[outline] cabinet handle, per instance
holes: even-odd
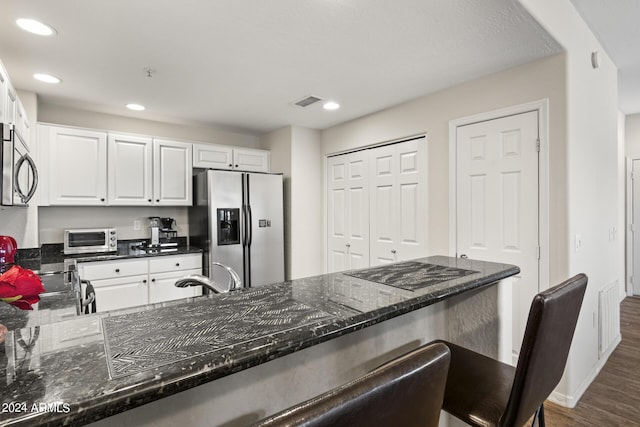
[[[344,245],[348,248],[350,248],[350,244],[348,243]]]
[[[152,200],[153,199],[148,199],[148,203],[149,201],[151,204]]]
[[[396,250],[394,249],[392,249],[391,252],[392,254],[396,254]]]
[[[145,285],[147,283],[147,279],[143,279],[142,283],[143,282]]]
[[[238,165],[236,163],[235,168],[238,168]]]
[[[100,201],[103,202],[105,201],[105,198],[101,198]]]
[[[234,165],[230,164],[227,166],[231,167]]]
[[[176,267],[179,267],[180,265],[180,263],[176,263]]]
[[[150,280],[153,282],[154,282],[157,280],[154,278]]]
[[[115,270],[116,273],[119,273],[120,271],[119,267],[118,269],[117,267]]]
[[[156,199],[156,202],[160,202],[160,200],[158,199]]]

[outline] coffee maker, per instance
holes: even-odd
[[[150,225],[149,225],[151,232],[150,247],[162,250],[176,248],[178,247],[177,238],[177,231],[175,228],[176,222],[174,218],[168,217],[150,217]]]

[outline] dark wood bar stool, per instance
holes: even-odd
[[[564,370],[587,284],[587,276],[580,274],[535,296],[531,307],[517,365],[513,367],[460,346],[445,342],[451,351],[451,362],[444,400],[443,409],[472,426],[523,426],[534,413],[534,423],[544,426],[544,402],[559,382]]]
[[[442,404],[450,357],[448,348],[442,343],[432,344],[421,347],[382,365],[369,373],[351,382],[260,421],[253,426],[333,426],[405,426],[437,427]]]

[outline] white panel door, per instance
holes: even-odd
[[[153,166],[154,164],[154,204],[174,206],[192,204],[192,144],[188,143],[158,139],[154,139],[153,145],[154,159]]]
[[[153,174],[152,165],[153,161],[152,146],[152,139],[148,137],[143,137],[109,133],[108,138],[108,200],[110,205],[127,205],[148,206],[152,204],[152,188]]]
[[[537,112],[530,112],[459,127],[457,127],[457,255],[475,259],[513,264],[521,268],[521,273],[513,279],[513,351],[516,358],[520,347],[531,301],[539,289],[538,252],[538,119]]]
[[[371,243],[370,266],[418,258],[427,256],[427,173],[426,140],[420,139],[381,147],[369,150],[370,180],[370,239]]]
[[[105,205],[107,189],[107,137],[105,132],[101,132],[79,129],[51,126],[49,130],[49,200],[51,205]]]
[[[633,193],[632,212],[633,247],[632,251],[633,255],[633,288],[632,290],[634,295],[640,295],[640,160],[633,160],[632,167],[633,167],[632,178],[632,189]]]
[[[333,272],[361,268],[369,266],[369,199],[367,153],[363,151],[344,155],[328,158],[328,226],[329,230],[328,253],[328,271]]]

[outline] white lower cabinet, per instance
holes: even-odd
[[[149,303],[155,303],[179,299],[197,296],[202,294],[202,286],[195,287],[179,288],[174,285],[177,280],[189,274],[200,274],[202,269],[195,269],[193,270],[185,270],[180,272],[160,273],[152,274],[149,289]]]
[[[96,310],[100,312],[197,296],[202,294],[202,287],[178,288],[174,286],[175,281],[188,274],[200,274],[202,270],[202,254],[185,254],[187,255],[162,256],[138,259],[129,259],[102,261],[82,262],[78,263],[78,269],[81,279],[89,280],[93,286],[96,294]]]
[[[96,311],[101,312],[125,308],[134,306],[143,305],[148,303],[148,284],[147,275],[131,276],[111,279],[91,280],[96,296]]]

